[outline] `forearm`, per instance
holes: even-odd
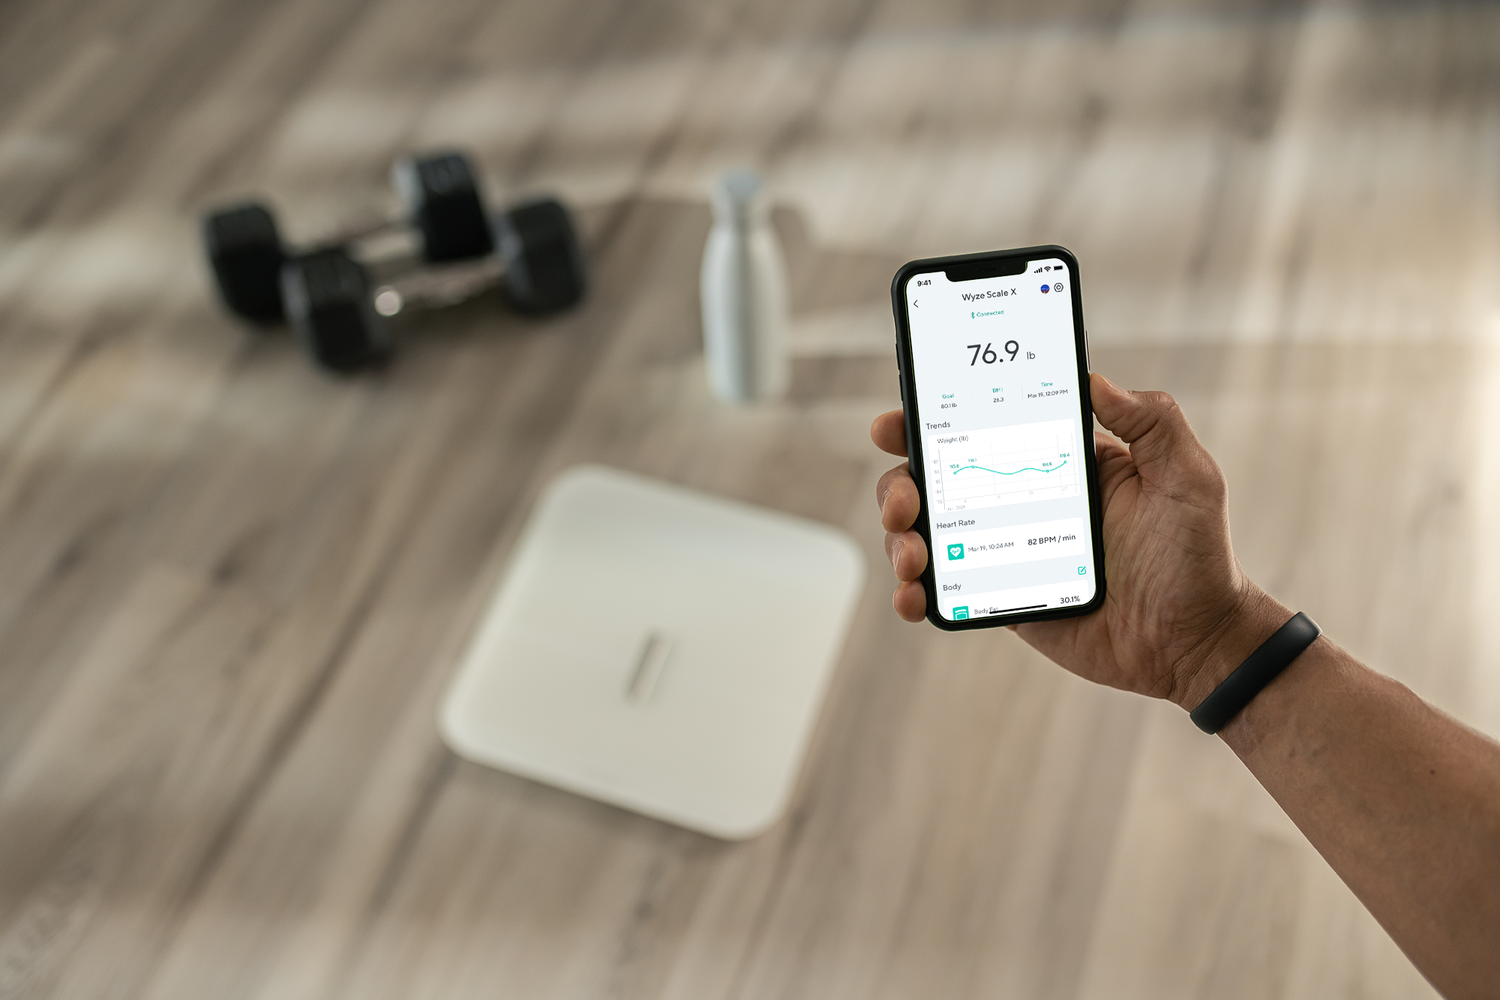
[[[1223,738],[1425,975],[1451,999],[1494,996],[1500,975],[1500,786],[1500,746],[1428,706],[1403,686],[1364,667],[1326,638],[1319,638],[1220,731]],[[1191,710],[1292,615],[1247,579],[1232,554],[1225,479],[1169,395],[1123,391],[1096,373],[1089,382],[1096,415],[1110,434],[1095,438],[1110,584],[1104,607],[1088,616],[1017,626],[1021,638],[1077,675],[1126,690],[1165,696]],[[877,490],[889,539],[904,542],[891,556],[899,580],[894,605],[909,620],[919,620],[929,600],[918,580],[928,557],[921,537],[910,529],[920,509],[920,495],[904,465],[888,471]],[[905,455],[902,416],[897,410],[878,421],[871,434],[891,453]]]
[[[1493,996],[1500,970],[1500,818],[1500,746],[1426,704],[1403,685],[1368,669],[1325,637],[1319,639],[1222,730],[1221,736],[1426,976],[1449,998]],[[1249,628],[1267,635],[1284,620],[1283,609],[1269,601],[1255,613],[1266,620]]]

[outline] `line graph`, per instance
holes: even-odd
[[[1074,451],[1076,441],[1072,420],[1056,420],[1006,427],[930,435],[927,444],[931,501],[939,513],[1075,496],[1080,492],[1079,462]]]
[[[989,472],[999,475],[1014,475],[1025,471],[1047,473],[1053,472],[1068,464],[1068,459],[1064,459],[1059,463],[1050,467],[1039,468],[1029,467],[1009,472],[990,469],[982,466],[972,465],[963,466],[953,470],[955,474],[970,470]]]

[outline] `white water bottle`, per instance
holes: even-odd
[[[769,221],[769,213],[759,176],[749,170],[734,170],[720,178],[713,195],[714,223],[706,244],[701,273],[701,296],[705,353],[710,386],[716,396],[731,403],[779,398],[787,391],[790,371],[786,348],[787,300],[785,265]]]

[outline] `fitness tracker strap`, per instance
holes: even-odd
[[[1190,713],[1190,718],[1204,733],[1215,734],[1237,714],[1267,685],[1300,655],[1321,633],[1320,627],[1304,613],[1298,612],[1260,646]]]

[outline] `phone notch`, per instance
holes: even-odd
[[[950,282],[960,282],[987,278],[1007,276],[1026,273],[1030,261],[1025,257],[1013,258],[995,258],[952,265],[946,268],[944,272]]]

